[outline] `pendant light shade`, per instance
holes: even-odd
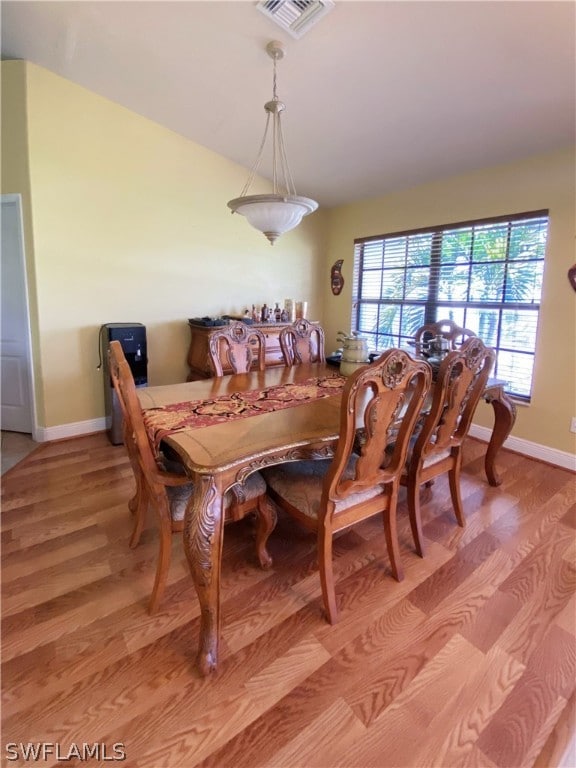
[[[318,207],[318,203],[310,198],[297,195],[287,159],[281,128],[281,114],[285,109],[284,103],[279,100],[276,93],[276,61],[284,57],[284,49],[281,43],[272,40],[265,48],[274,62],[273,99],[265,104],[267,118],[264,134],[256,160],[252,168],[247,182],[239,198],[231,199],[227,204],[231,211],[245,216],[249,224],[265,235],[272,245],[281,234],[298,226],[304,216],[314,212]],[[272,125],[273,179],[273,190],[272,194],[248,195],[247,193],[260,165],[270,124]]]
[[[304,216],[316,210],[319,205],[313,200],[300,196],[286,196],[271,194],[263,194],[236,198],[228,202],[228,206],[232,211],[244,215],[251,226],[263,233],[272,245],[281,234],[297,227]]]

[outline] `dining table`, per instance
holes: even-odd
[[[241,487],[251,473],[270,465],[288,461],[331,458],[339,435],[341,394],[346,380],[335,367],[324,363],[312,363],[286,367],[279,366],[253,372],[167,385],[143,387],[137,391],[150,439],[158,446],[163,442],[178,454],[195,487],[186,512],[183,534],[185,552],[200,605],[201,616],[197,666],[203,676],[217,669],[221,625],[220,580],[224,527],[223,499],[227,490],[237,483]],[[497,485],[501,482],[495,467],[496,454],[514,425],[515,413],[513,404],[504,392],[504,381],[490,379],[483,397],[493,405],[495,421],[485,460],[485,468],[489,484]]]

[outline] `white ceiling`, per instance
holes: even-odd
[[[278,96],[288,105],[283,118],[287,152],[298,193],[317,199],[322,206],[332,206],[413,186],[417,184],[567,146],[575,140],[575,3],[526,1],[386,1],[336,0],[335,8],[297,41],[257,10],[253,0],[62,2],[1,2],[2,57],[28,59],[165,126],[249,168],[254,161],[264,129],[264,104],[272,95],[272,62],[264,50],[272,38],[286,43],[286,56],[278,65]]]

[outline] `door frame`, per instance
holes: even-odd
[[[37,419],[35,388],[35,383],[30,315],[30,307],[29,286],[24,233],[22,196],[19,192],[14,194],[0,194],[0,203],[14,204],[18,218],[17,227],[19,246],[18,257],[20,261],[20,267],[23,273],[24,295],[21,297],[24,303],[25,313],[25,325],[24,330],[26,337],[26,351],[28,359],[27,374],[29,388],[30,408],[32,427],[32,440],[38,441],[39,431]]]

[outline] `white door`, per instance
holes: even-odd
[[[0,328],[1,416],[1,430],[31,433],[33,428],[31,386],[30,328],[29,323],[27,290],[24,255],[21,204],[20,195],[1,195],[1,324]]]

